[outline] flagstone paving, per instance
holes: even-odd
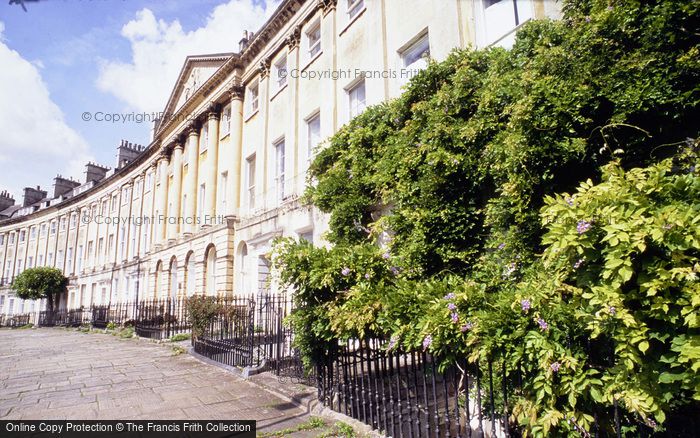
[[[290,428],[309,420],[307,412],[243,379],[215,366],[203,363],[187,354],[176,355],[171,346],[137,339],[123,339],[105,334],[79,332],[74,330],[41,328],[17,330],[0,329],[0,419],[137,419],[156,420],[199,419],[203,420],[246,419],[257,420],[258,431],[272,431]]]

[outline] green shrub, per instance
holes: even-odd
[[[684,0],[612,3],[606,0],[569,0],[563,21],[531,21],[522,26],[512,50],[496,49],[455,51],[444,62],[434,63],[411,81],[401,98],[368,109],[333,136],[313,161],[306,199],[330,215],[329,249],[284,239],[277,242],[273,260],[283,283],[294,289],[296,309],[288,320],[307,366],[328,353],[337,338],[383,336],[406,349],[432,351],[446,367],[457,358],[506,360],[511,367],[523,362],[526,377],[522,394],[510,394],[515,417],[530,434],[573,433],[568,418],[587,429],[596,413],[603,422],[615,398],[632,423],[661,424],[670,413],[699,399],[698,364],[698,239],[697,146],[700,93],[700,46],[692,31],[700,15],[700,3]]]

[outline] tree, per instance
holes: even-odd
[[[46,267],[38,267],[28,269],[24,271],[16,277],[11,286],[19,298],[33,300],[38,299],[47,298],[47,310],[52,311],[54,307],[54,302],[58,303],[60,295],[66,291],[68,280],[59,269]]]

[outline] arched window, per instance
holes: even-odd
[[[195,295],[195,283],[196,277],[195,258],[193,252],[188,253],[185,265],[185,272],[186,294],[189,297]]]
[[[170,276],[169,297],[175,299],[178,297],[178,284],[179,280],[177,260],[174,256],[170,261],[169,276]]]
[[[216,296],[216,250],[214,246],[210,246],[207,251],[205,262],[205,290],[207,296]]]

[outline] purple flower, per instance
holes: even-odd
[[[473,324],[471,322],[467,322],[467,323],[463,325],[460,327],[460,331],[464,333],[465,332],[472,329],[473,328]]]
[[[432,345],[433,339],[431,335],[428,335],[424,338],[423,343],[423,347],[424,351],[426,350]]]
[[[588,24],[589,22],[590,24],[591,18],[590,16],[586,16],[585,19],[585,20]]]
[[[383,259],[388,260],[391,256],[389,252],[387,251],[383,253],[382,256]]]
[[[346,267],[344,267],[341,272],[341,273],[343,276],[347,276],[349,275],[351,271],[350,268]]]
[[[497,248],[500,250],[503,250],[506,246],[506,244],[504,243],[500,243]]]
[[[674,226],[671,224],[665,224],[664,226],[663,224],[663,229],[665,230],[669,230]]]
[[[453,300],[455,298],[455,294],[451,292],[447,294],[442,298],[445,300]]]
[[[583,234],[591,228],[591,223],[587,221],[583,220],[580,220],[577,224],[577,231],[579,234]]]
[[[390,269],[390,270],[396,277],[399,273],[399,268],[395,266],[392,266]]]
[[[447,308],[452,311],[456,309],[456,305],[454,303],[450,302],[449,304],[448,302]]]
[[[551,364],[550,367],[551,370],[556,373],[557,372],[560,370],[561,365],[559,362],[555,362]]]
[[[453,159],[452,161],[454,165],[455,163],[455,165],[459,164],[459,161],[457,159]]]
[[[616,308],[614,306],[610,306],[608,309],[609,314],[613,316],[616,314]]]
[[[608,5],[606,9],[607,11],[611,11],[613,10],[613,6],[609,5],[609,7]]]
[[[581,258],[574,263],[573,268],[576,269],[577,269],[583,264],[584,260],[585,259]]]
[[[390,339],[389,343],[387,347],[387,350],[393,350],[396,346],[398,342],[398,338],[396,335],[392,335]]]
[[[457,313],[453,312],[451,314],[451,319],[453,323],[455,323],[459,322],[459,317]]]
[[[526,312],[526,313],[530,310],[531,306],[531,301],[528,299],[525,299],[521,300],[521,305],[522,311]]]
[[[503,277],[506,278],[510,277],[516,270],[517,269],[517,265],[514,261],[508,264],[503,273]]]
[[[565,201],[569,206],[573,206],[574,204],[574,199],[571,197],[567,197],[565,200]]]
[[[537,321],[538,324],[541,330],[546,331],[547,331],[549,327],[547,322],[545,321],[541,318],[540,317]]]
[[[371,274],[367,273],[364,275],[365,279],[369,280],[370,279],[370,275]]]

